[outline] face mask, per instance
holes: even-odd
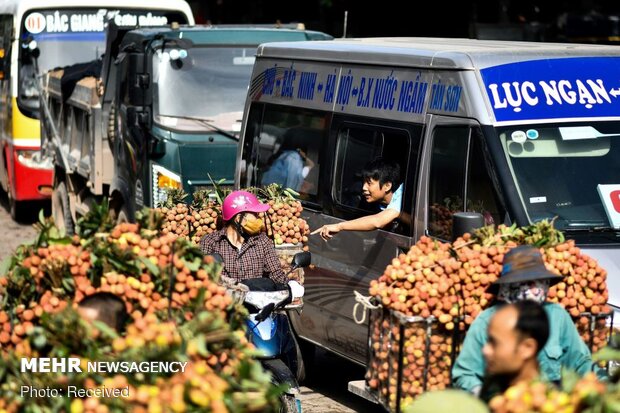
[[[535,281],[519,284],[506,284],[500,285],[500,287],[497,298],[502,301],[509,303],[525,300],[531,300],[540,303],[545,302],[548,293],[550,281],[548,280],[535,280]]]
[[[251,236],[254,236],[259,234],[264,228],[264,224],[263,220],[259,218],[257,219],[252,219],[246,218],[245,222],[242,225],[242,227],[247,234]]]

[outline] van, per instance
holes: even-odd
[[[298,188],[304,209],[303,215],[311,229],[376,212],[362,200],[360,170],[377,155],[399,162],[402,172],[403,200],[401,217],[387,229],[365,232],[340,232],[327,242],[315,234],[308,239],[314,265],[305,274],[306,297],[303,314],[291,317],[294,329],[300,338],[363,365],[367,362],[368,328],[354,321],[355,291],[367,296],[370,281],[380,276],[393,258],[406,251],[423,235],[451,241],[453,213],[463,211],[481,212],[486,224],[525,225],[548,218],[608,271],[609,302],[617,310],[620,305],[619,253],[620,229],[620,78],[617,74],[620,49],[606,46],[426,38],[368,38],[364,39],[340,39],[329,42],[272,43],[259,47],[243,119],[236,175],[236,187],[259,185],[270,161],[288,136],[295,136],[313,165]]]

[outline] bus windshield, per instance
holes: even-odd
[[[39,105],[34,60],[27,47],[34,40],[39,52],[37,60],[39,75],[55,68],[93,61],[101,58],[105,51],[105,30],[108,22],[113,21],[120,26],[156,26],[168,24],[173,21],[187,24],[187,18],[182,12],[172,11],[121,9],[85,8],[81,9],[65,9],[35,10],[25,13],[22,24],[19,46],[20,48],[18,74],[18,100],[20,107],[27,113],[36,113]]]
[[[531,223],[544,219],[556,219],[555,227],[562,230],[585,230],[608,229],[613,226],[608,217],[606,208],[613,208],[609,196],[609,190],[617,186],[620,190],[620,122],[593,122],[585,123],[530,125],[523,125],[498,128],[498,133],[510,170],[518,189],[520,196]]]
[[[179,129],[195,130],[204,128],[204,123],[192,121],[187,118],[194,118],[206,121],[221,130],[235,132],[239,131],[246,96],[257,46],[239,47],[201,47],[195,46],[189,50],[169,49],[155,53],[153,62],[155,87],[154,106],[156,121],[161,124]]]

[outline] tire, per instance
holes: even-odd
[[[300,413],[297,405],[297,401],[295,397],[291,395],[287,394],[283,394],[280,398],[281,405],[280,409],[280,413]]]
[[[291,336],[295,346],[295,354],[297,367],[297,371],[295,372],[297,381],[300,383],[306,379],[307,374],[307,370],[306,364],[303,353],[298,340],[294,335],[295,334],[291,329]]]
[[[12,194],[10,185],[7,192],[7,197],[10,215],[12,219],[16,222],[21,222],[23,217],[23,213],[21,211],[23,207],[23,203],[15,200]]]
[[[68,193],[65,181],[61,181],[56,184],[52,194],[52,216],[56,225],[60,230],[64,230],[66,235],[74,235],[75,231],[75,225],[72,218],[70,208]]]
[[[116,214],[116,223],[118,224],[131,222],[129,219],[129,215],[125,207],[121,207],[119,211]]]
[[[316,356],[316,345],[305,340],[298,338],[297,337],[296,341],[301,360],[297,362],[301,363],[302,368],[300,369],[299,376],[303,376],[297,380],[300,382],[311,379],[314,373],[314,367]]]
[[[277,358],[275,359],[266,359],[261,361],[264,369],[271,373],[271,382],[275,385],[287,384],[292,391],[291,392],[297,392],[299,388],[294,375],[283,361]],[[299,413],[295,396],[290,393],[284,393],[279,397],[281,404],[280,413]]]

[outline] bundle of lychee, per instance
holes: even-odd
[[[303,210],[300,200],[299,202],[296,197],[300,195],[289,188],[284,188],[277,184],[272,184],[259,190],[259,197],[270,205],[267,215],[269,225],[267,229],[268,235],[272,236],[277,247],[286,244],[293,246],[303,246],[308,242],[309,227],[305,220],[300,217]]]
[[[466,324],[470,324],[481,311],[488,307],[492,296],[486,292],[489,285],[498,279],[501,272],[504,254],[516,246],[528,244],[540,247],[546,265],[549,270],[565,277],[564,281],[550,288],[548,301],[560,303],[575,319],[584,314],[607,314],[611,310],[606,304],[608,296],[605,270],[593,259],[582,253],[572,240],[565,240],[561,232],[557,231],[549,221],[543,221],[527,227],[518,228],[514,226],[485,227],[472,234],[465,234],[451,244],[423,237],[406,254],[402,254],[388,265],[384,273],[378,280],[371,282],[370,295],[379,299],[384,307],[410,315],[426,317],[432,315],[449,328],[455,315],[461,315]]]
[[[503,393],[492,398],[489,404],[492,413],[544,413],[563,412],[570,413],[604,411],[604,398],[608,392],[607,386],[599,381],[594,373],[589,373],[580,378],[572,377],[564,379],[560,388],[550,384],[539,381],[526,382],[522,381],[510,387]]]
[[[606,303],[607,299],[606,272],[594,260],[582,253],[572,240],[566,241],[561,233],[554,228],[552,222],[543,221],[527,227],[488,226],[469,234],[465,234],[452,243],[446,243],[424,236],[406,253],[394,259],[379,278],[371,282],[369,292],[383,308],[399,313],[406,317],[433,318],[439,325],[433,334],[438,334],[442,327],[445,331],[465,330],[481,312],[489,306],[493,297],[487,291],[488,287],[497,280],[501,273],[504,256],[510,249],[520,245],[533,245],[539,247],[547,267],[551,271],[566,277],[564,281],[550,289],[548,301],[560,303],[573,316],[585,342],[595,350],[607,341],[609,331],[606,326],[605,315],[610,311]],[[379,353],[377,363],[384,363],[383,353]],[[403,361],[407,354],[402,354]]]
[[[231,308],[232,299],[218,282],[218,272],[212,257],[205,256],[185,239],[169,234],[163,235],[159,229],[149,229],[136,224],[125,223],[109,228],[107,232],[98,232],[83,238],[77,236],[72,239],[49,237],[52,228],[49,224],[38,238],[38,245],[20,247],[12,259],[9,272],[0,279],[0,295],[5,298],[6,304],[0,314],[0,348],[6,350],[19,344],[37,322],[42,314],[61,311],[70,301],[74,307],[85,297],[98,292],[108,292],[123,298],[132,317],[138,319],[150,313],[171,309],[187,309],[186,318],[191,318],[193,310],[206,309],[212,311],[224,312]],[[156,212],[152,211],[148,215],[151,221]]]
[[[193,195],[192,203],[188,205],[184,201],[187,196],[182,190],[176,189],[171,189],[166,194],[166,200],[156,209],[164,215],[162,232],[166,234],[170,233],[178,236],[187,238],[195,244],[199,244],[204,235],[211,233],[217,229],[217,219],[221,212],[221,207],[215,196],[213,191],[203,190],[196,191]]]
[[[424,236],[405,254],[401,254],[387,266],[384,274],[370,283],[370,293],[384,308],[371,326],[371,355],[367,381],[370,388],[378,392],[390,408],[394,410],[398,386],[401,386],[401,406],[427,389],[442,389],[450,384],[451,355],[457,350],[452,346],[458,346],[457,333],[465,327],[462,318],[463,301],[460,297],[462,279],[468,276],[467,271],[451,250],[451,245]],[[396,374],[399,362],[403,364],[402,377]],[[400,333],[401,326],[404,330],[402,349]]]
[[[448,330],[453,330],[458,322],[459,310],[459,300],[458,291],[462,278],[467,278],[467,273],[462,271],[462,263],[451,254],[451,245],[424,236],[405,254],[401,254],[388,265],[384,273],[376,280],[370,281],[370,295],[377,298],[383,307],[400,312],[406,316],[419,316],[425,318],[433,316]]]
[[[7,367],[0,389],[0,407],[9,411],[31,411],[50,412],[57,411],[59,406],[71,406],[71,411],[98,412],[148,412],[171,411],[180,412],[197,411],[216,412],[277,411],[277,397],[279,393],[253,356],[253,349],[248,343],[243,332],[225,321],[217,312],[201,311],[189,322],[163,320],[160,314],[150,314],[128,325],[126,335],[120,336],[108,329],[82,322],[76,312],[68,308],[62,312],[44,317],[40,327],[25,340],[34,351],[24,356],[13,352],[3,355],[3,365]],[[156,361],[170,361],[185,364],[182,372],[126,372],[118,373],[92,372],[86,368],[87,361],[105,361],[111,363],[138,363]],[[82,373],[55,372],[44,374],[19,371],[20,356],[35,357],[67,357],[67,355],[81,359]],[[73,398],[66,390],[69,385],[82,389],[124,390],[120,397],[99,397]],[[29,398],[20,391],[25,384],[38,389],[59,389],[59,397]]]
[[[587,345],[595,351],[609,339],[609,329],[606,325],[606,319],[612,311],[608,305],[607,273],[596,260],[583,253],[573,240],[566,240],[561,232],[555,229],[552,221],[542,221],[529,226],[519,228],[512,226],[486,227],[476,232],[473,239],[477,244],[465,246],[459,251],[459,255],[480,244],[489,248],[512,247],[516,245],[533,245],[539,247],[548,270],[564,277],[563,281],[550,288],[547,301],[560,304],[568,311],[575,321],[577,328]],[[454,243],[455,247],[465,244],[464,240],[458,240]],[[488,305],[488,301],[479,303],[482,310]],[[471,314],[466,310],[465,314]]]

